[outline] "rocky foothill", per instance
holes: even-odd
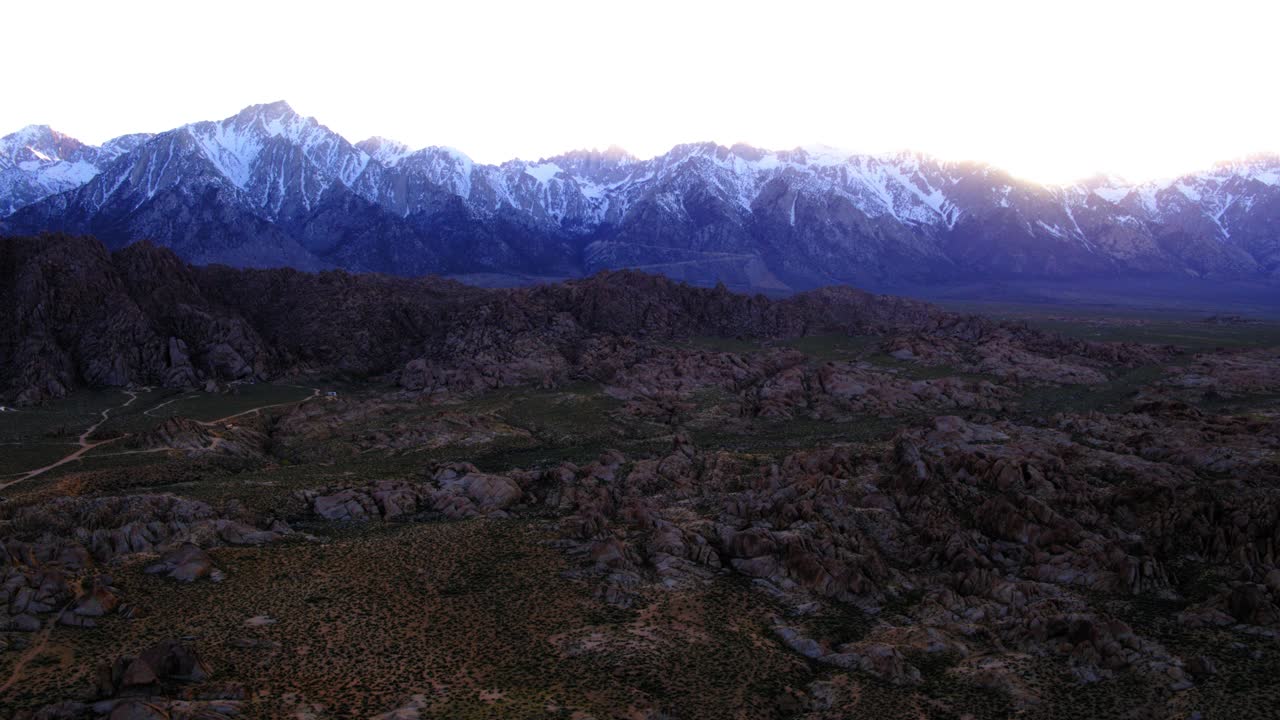
[[[1276,635],[1280,598],[1280,573],[1273,554],[1280,537],[1280,499],[1272,488],[1280,439],[1274,419],[1265,427],[1229,418],[1203,418],[1193,427],[1185,407],[1152,405],[1128,416],[1062,415],[1049,428],[938,416],[928,426],[901,431],[880,454],[843,446],[798,452],[779,460],[700,450],[680,435],[667,455],[633,459],[612,451],[587,464],[489,474],[463,463],[430,467],[421,479],[303,492],[313,515],[333,522],[488,517],[545,508],[558,516],[563,548],[580,563],[576,573],[597,579],[599,598],[630,608],[656,588],[677,589],[729,571],[749,579],[758,590],[781,600],[789,612],[777,618],[776,635],[794,650],[821,663],[865,672],[894,684],[919,685],[922,677],[910,659],[942,653],[964,661],[997,652],[1054,656],[1084,684],[1133,670],[1174,691],[1186,689],[1206,670],[1202,658],[1179,656],[1111,613],[1099,596],[1153,597],[1187,604],[1179,619],[1190,627],[1211,624]],[[838,644],[802,628],[823,601],[857,606],[871,617],[862,639]],[[1224,579],[1206,595],[1197,596],[1178,572],[1189,558],[1219,568]],[[1020,685],[1013,670],[985,661],[984,682],[1007,689]],[[1224,440],[1232,448],[1201,456],[1195,441],[1202,432]],[[1234,478],[1209,485],[1196,473],[1229,471]],[[1025,690],[1016,692],[1019,704],[1036,702]]]
[[[170,495],[130,495],[124,496],[55,498],[26,505],[7,504],[2,510],[4,533],[0,540],[0,556],[6,561],[0,571],[1,626],[12,631],[36,632],[51,624],[91,629],[103,615],[114,613],[129,616],[137,609],[112,585],[112,568],[139,560],[148,561],[146,571],[181,582],[220,581],[224,576],[206,550],[221,546],[255,546],[273,542],[293,533],[285,521],[257,516],[232,502],[219,510],[203,502]]]
[[[8,475],[0,520],[0,684],[42,679],[15,718],[114,718],[538,716],[627,717],[1072,717],[1242,717],[1273,704],[1280,638],[1280,354],[1261,343],[1230,348],[1089,342],[848,289],[824,289],[776,301],[626,272],[534,288],[482,291],[441,280],[184,266],[170,252],[139,244],[111,255],[90,240],[54,236],[0,245],[0,301],[14,322],[0,326],[3,397],[48,408],[78,387],[183,386],[285,377],[330,382],[343,391],[223,406],[195,417],[133,413],[107,428],[110,450],[30,478]],[[149,396],[151,410],[198,407],[198,393]],[[713,678],[676,704],[671,686],[711,668]],[[777,684],[723,681],[756,668]]]
[[[696,336],[787,338],[831,332],[898,337],[893,352],[930,362],[965,356],[965,366],[1002,377],[1057,382],[1097,382],[1101,363],[1142,363],[1154,350],[1069,340],[1025,328],[944,312],[927,304],[843,288],[825,288],[778,300],[686,286],[664,278],[627,271],[601,273],[585,280],[510,290],[484,290],[434,278],[410,279],[333,272],[311,274],[290,270],[249,270],[185,265],[171,251],[140,242],[112,254],[93,239],[49,235],[0,241],[0,306],[7,313],[0,327],[0,397],[20,405],[60,398],[75,389],[138,385],[203,388],[209,383],[326,373],[356,377],[387,376],[413,391],[457,393],[532,383],[552,384],[583,377],[606,379],[612,371],[635,363],[655,343]]]

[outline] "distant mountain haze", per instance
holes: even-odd
[[[147,238],[194,263],[253,267],[338,268],[405,275],[570,277],[605,269],[636,268],[698,283],[785,292],[836,283],[873,285],[1010,278],[1189,277],[1222,280],[1280,280],[1280,156],[1256,156],[1169,181],[1133,185],[1103,176],[1066,187],[1039,186],[983,164],[942,162],[920,154],[855,155],[818,147],[773,152],[744,145],[686,144],[644,161],[621,150],[577,151],[546,159],[483,165],[445,146],[416,150],[377,136],[355,144],[279,102],[252,106],[225,120],[195,123],[154,135],[129,135],[93,147],[39,125],[0,138],[0,234],[32,234],[48,230],[95,235],[113,249]]]

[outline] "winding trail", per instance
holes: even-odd
[[[84,431],[77,440],[79,448],[56,462],[43,467],[17,474],[15,478],[0,483],[0,490],[26,481],[65,464],[78,460],[86,453],[95,448],[115,441],[128,436],[124,435],[92,443],[87,440],[97,428],[107,421],[111,412],[127,407],[137,400],[138,396],[136,392],[125,389],[124,393],[130,396],[129,400],[122,404],[102,411],[100,420]],[[321,396],[319,388],[299,388],[312,390],[312,394],[302,399],[259,406],[210,421],[195,421],[202,426],[213,426],[222,424],[234,418],[250,414],[256,414],[265,409],[298,404]],[[221,438],[215,438],[207,450],[213,450],[221,444]],[[146,414],[168,403],[163,403],[144,412]],[[154,452],[168,448],[157,449],[131,452]],[[169,402],[184,398],[177,398]]]
[[[165,406],[178,401],[199,397],[196,395],[187,395],[174,398],[161,403],[147,410],[143,411],[143,415],[150,417],[154,417],[151,413]]]
[[[117,410],[125,408],[137,400],[138,394],[132,391],[124,390],[125,394],[129,395],[129,400],[118,406],[105,409],[100,413],[100,420],[93,424],[81,434],[77,440],[79,448],[56,462],[27,472],[14,479],[0,484],[0,490],[30,479],[60,466],[78,459],[93,448],[118,440],[119,437],[111,438],[92,443],[87,440],[97,428],[107,421],[112,410]]]
[[[78,449],[52,464],[22,473],[14,479],[0,483],[0,490],[25,481],[78,459],[88,451],[127,436],[121,436],[96,442],[89,442],[88,438],[104,423],[108,420],[112,411],[126,408],[138,399],[137,392],[124,390],[130,398],[123,404],[102,410],[99,420],[84,431],[77,439]],[[72,607],[74,601],[47,620],[36,641],[17,659],[10,675],[0,686],[1,696],[24,678],[26,667],[47,647],[58,618]],[[269,408],[298,404],[320,396],[320,388],[311,388],[312,394],[304,399],[260,406],[211,421],[196,421],[205,426],[218,425],[237,417],[256,413]],[[156,452],[170,449],[168,447],[146,450],[129,451],[113,454],[126,454]],[[217,436],[205,450],[215,450],[224,440]],[[150,412],[181,398],[176,398],[143,412],[149,416]]]
[[[320,392],[319,388],[309,388],[313,394],[302,399],[271,404],[256,407],[210,421],[194,421],[203,426],[210,426],[219,425],[237,417],[252,414],[257,414],[262,410],[277,407],[299,404],[308,400],[314,399],[320,396]],[[299,389],[309,389],[298,386],[289,386],[292,387],[299,387]]]

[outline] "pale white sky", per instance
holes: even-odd
[[[1168,176],[1250,153],[1280,150],[1280,95],[1277,91],[1279,3],[1256,0],[1173,1],[861,2],[650,0],[643,2],[496,2],[393,3],[373,0],[339,3],[225,0],[201,2],[8,2],[3,10],[5,71],[0,135],[39,122],[95,144],[125,132],[162,130],[192,121],[227,117],[248,104],[283,99],[354,141],[377,133],[415,146],[454,145],[482,163],[547,156],[574,148],[619,145],[644,158],[691,141],[745,142],[776,150],[819,142],[864,153],[911,148],[947,159],[981,159],[1036,181],[1065,182],[1106,170],[1137,180]]]

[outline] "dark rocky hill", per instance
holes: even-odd
[[[838,287],[824,288],[781,299],[735,294],[724,289],[692,287],[663,277],[631,271],[602,272],[587,279],[517,289],[487,290],[433,277],[410,279],[386,275],[188,265],[168,249],[141,242],[112,253],[95,239],[54,234],[0,241],[0,305],[6,315],[0,338],[3,397],[25,404],[60,397],[75,387],[179,386],[314,373],[366,376],[420,376],[425,366],[464,372],[463,384],[510,384],[544,376],[561,379],[601,370],[576,359],[591,338],[607,337],[643,341],[702,336],[780,338],[826,333],[890,335],[908,333],[979,340],[1011,339],[1021,346],[1044,346],[1046,352],[1088,351],[1071,342],[969,316],[951,315],[925,303]]]

